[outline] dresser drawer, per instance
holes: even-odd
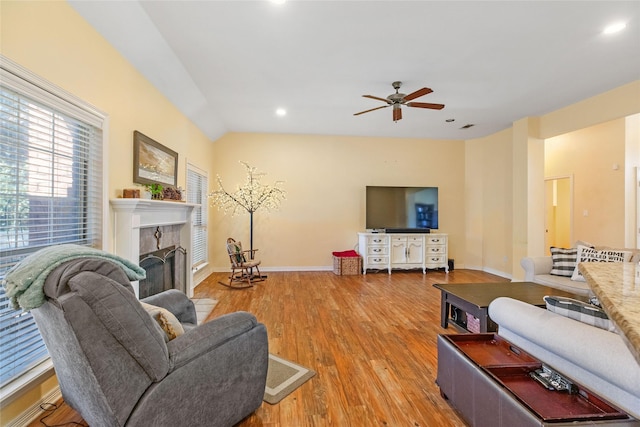
[[[428,255],[425,260],[426,266],[428,267],[432,265],[437,266],[442,266],[447,265],[447,260],[446,256],[442,255],[443,256],[433,255]]]
[[[388,253],[388,247],[386,246],[371,246],[367,247],[367,255],[374,255],[372,256],[379,255],[387,255]]]
[[[430,256],[439,254],[446,255],[446,246],[427,246],[426,248],[426,252],[427,256]]]
[[[367,244],[370,245],[387,245],[388,241],[388,236],[384,236],[380,235],[381,236],[371,236],[367,237]]]
[[[367,265],[371,266],[372,265],[388,265],[389,259],[387,256],[368,256],[367,259]]]
[[[438,237],[427,237],[426,240],[427,245],[446,245],[446,237],[442,236]]]

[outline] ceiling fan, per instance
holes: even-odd
[[[444,108],[444,104],[440,104],[416,102],[407,102],[414,99],[428,94],[432,92],[432,89],[426,87],[415,91],[407,95],[399,92],[402,82],[397,81],[392,83],[393,88],[397,91],[393,94],[389,95],[386,99],[370,95],[363,95],[363,97],[369,98],[385,102],[387,105],[382,106],[356,113],[353,115],[358,115],[384,108],[391,106],[393,107],[393,121],[396,122],[402,119],[402,113],[401,106],[405,105],[409,107],[425,108],[430,109],[440,110]]]

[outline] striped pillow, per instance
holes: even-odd
[[[560,276],[571,277],[575,269],[577,256],[577,248],[571,248],[567,249],[554,247],[552,246],[550,250],[552,258],[552,268],[549,274]]]
[[[609,331],[615,331],[615,326],[609,319],[606,313],[601,308],[594,305],[577,300],[569,298],[557,296],[544,296],[547,310],[566,317]]]

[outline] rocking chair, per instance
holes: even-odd
[[[232,271],[229,277],[229,284],[218,282],[224,285],[233,288],[245,288],[252,287],[254,282],[263,280],[258,267],[262,261],[255,260],[254,256],[257,249],[249,250],[243,250],[241,242],[237,242],[232,238],[228,238],[226,245],[230,261]],[[244,286],[238,286],[233,284],[244,283]],[[248,259],[246,254],[249,254]],[[253,272],[254,268],[256,273]]]

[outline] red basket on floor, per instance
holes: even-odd
[[[333,252],[333,272],[337,275],[359,275],[362,271],[362,258],[355,250],[348,250],[350,251]]]

